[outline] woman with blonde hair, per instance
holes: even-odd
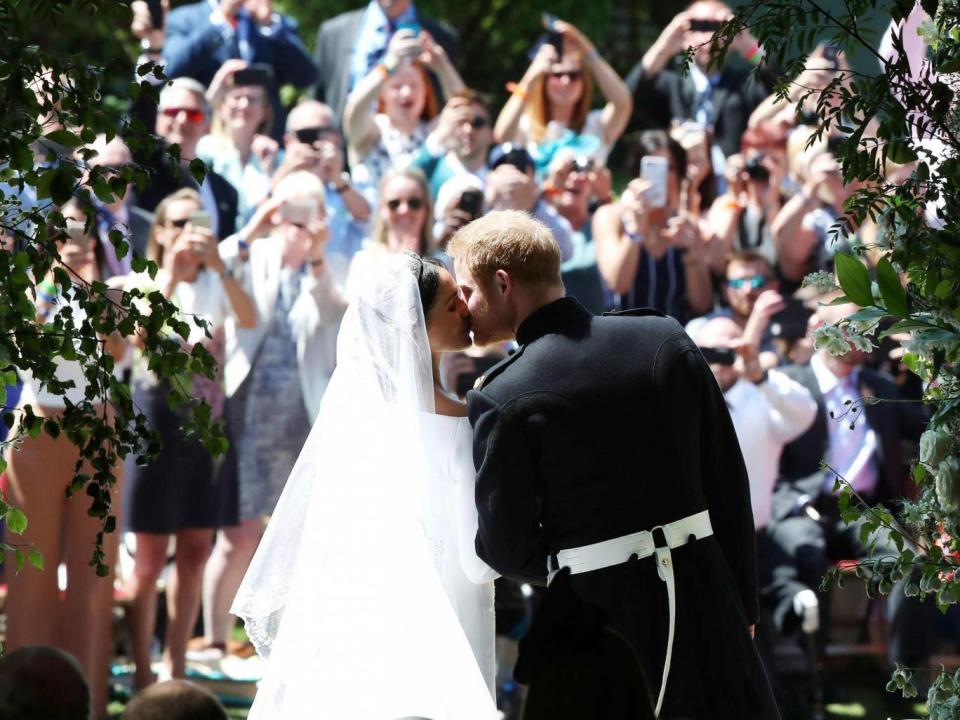
[[[372,205],[376,204],[375,194],[384,173],[390,168],[406,168],[425,142],[439,112],[440,104],[434,92],[429,70],[436,75],[445,96],[449,97],[463,90],[464,83],[441,47],[425,31],[416,36],[410,29],[401,29],[395,33],[388,47],[383,63],[373,68],[357,85],[348,97],[344,112],[344,131],[348,141],[349,159],[355,184],[365,194]],[[375,102],[377,111],[370,112]]]
[[[624,131],[632,111],[632,99],[628,87],[584,34],[572,24],[556,20],[551,29],[563,38],[563,55],[553,44],[544,43],[537,52],[531,64],[500,113],[494,131],[495,141],[525,144],[541,166],[546,168],[557,149],[568,147],[593,158],[598,164],[605,164],[610,149]],[[608,101],[601,110],[592,110],[594,81]]]
[[[427,256],[434,251],[432,209],[427,181],[421,170],[414,168],[408,168],[403,170],[389,169],[383,177],[379,193],[381,200],[376,213],[373,231],[364,248],[357,252],[351,261],[346,281],[346,296],[352,299],[358,281],[362,281],[374,263],[385,255],[403,252],[413,252],[420,256]]]

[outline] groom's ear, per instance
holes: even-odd
[[[506,296],[511,294],[513,290],[513,281],[509,274],[504,269],[499,269],[495,272],[494,279],[494,285],[500,293],[501,295]]]

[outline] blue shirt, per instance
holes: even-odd
[[[418,24],[415,5],[411,2],[406,11],[393,21],[388,18],[376,0],[371,0],[367,7],[361,20],[358,36],[353,46],[349,67],[349,81],[348,92],[352,91],[356,84],[381,62],[385,56],[387,47],[393,34],[400,26]]]

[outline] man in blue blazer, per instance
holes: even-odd
[[[273,11],[272,0],[202,0],[171,10],[166,21],[166,37],[163,55],[167,75],[171,77],[189,76],[208,86],[219,68],[227,59],[240,58],[251,64],[267,64],[273,68],[273,82],[270,91],[274,120],[272,133],[275,139],[282,137],[286,113],[280,102],[279,87],[290,84],[302,89],[316,81],[317,69],[298,34],[296,21],[291,17]]]

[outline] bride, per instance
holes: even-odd
[[[471,432],[464,405],[440,389],[438,366],[441,353],[469,346],[469,315],[450,274],[436,261],[409,254],[388,257],[364,279],[344,318],[338,339],[337,365],[316,420],[232,607],[267,667],[248,718],[388,720],[413,717],[435,720],[491,720],[497,717],[494,699],[494,653],[493,572],[473,552],[477,526]]]

